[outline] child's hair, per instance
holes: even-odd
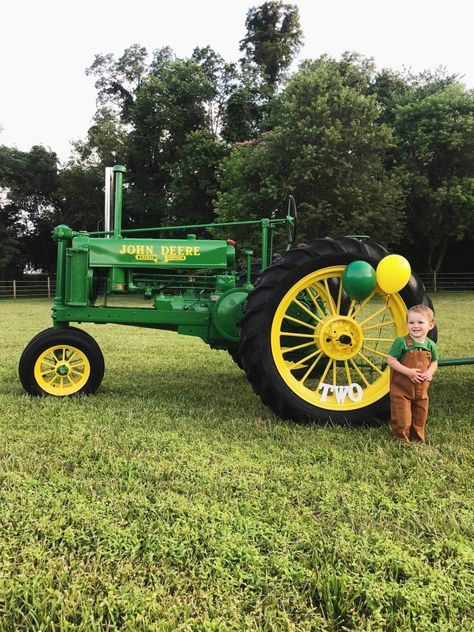
[[[433,310],[426,305],[422,304],[418,304],[409,308],[407,313],[407,317],[408,319],[408,314],[411,312],[419,313],[425,316],[430,322],[434,322],[434,314]]]

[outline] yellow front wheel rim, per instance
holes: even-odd
[[[320,269],[302,278],[287,291],[280,302],[274,316],[271,329],[271,347],[273,359],[280,376],[291,390],[309,404],[323,409],[341,412],[359,409],[375,403],[389,392],[389,368],[385,360],[394,337],[406,334],[406,306],[399,294],[387,295],[378,288],[367,298],[359,303],[347,299],[343,292],[342,276],[345,266],[340,265]]]
[[[89,361],[85,353],[76,347],[66,344],[50,346],[40,354],[35,363],[34,368],[34,376],[37,383],[43,391],[51,395],[60,396],[67,396],[78,392],[85,386],[89,378],[91,369]]]

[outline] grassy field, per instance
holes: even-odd
[[[111,326],[84,326],[99,342],[106,360],[106,375],[97,396],[72,399],[31,399],[22,393],[16,368],[21,351],[34,334],[50,325],[48,301],[0,302],[0,630],[183,630],[446,631],[474,630],[473,366],[440,368],[432,385],[428,445],[400,446],[391,440],[388,426],[347,428],[294,425],[277,419],[254,395],[243,374],[225,352],[212,351],[198,340],[158,331]],[[474,298],[473,294],[435,296],[442,357],[473,356]]]

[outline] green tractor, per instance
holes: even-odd
[[[52,232],[58,249],[56,293],[52,309],[53,326],[35,336],[23,351],[18,370],[23,387],[31,395],[67,396],[96,393],[104,374],[104,358],[98,345],[88,333],[69,324],[74,323],[110,323],[170,330],[199,337],[213,348],[227,350],[245,374],[262,401],[283,419],[348,421],[365,420],[383,415],[388,411],[389,373],[386,357],[393,338],[405,334],[406,308],[421,303],[432,305],[420,280],[414,274],[399,293],[387,294],[377,286],[363,301],[349,298],[341,280],[348,263],[361,260],[375,267],[388,253],[383,247],[366,238],[317,239],[311,243],[294,247],[297,220],[296,207],[291,197],[287,217],[243,222],[122,230],[122,184],[125,167],[116,166],[106,171],[106,223],[104,232],[76,232],[62,224]],[[256,264],[249,249],[240,251],[246,262],[241,270],[236,266],[236,244],[231,238],[234,226],[258,226],[261,232],[261,260]],[[288,249],[280,257],[273,254],[273,237],[276,227],[288,228]],[[194,230],[216,228],[229,230],[229,239],[197,239]],[[137,307],[137,294],[147,299]],[[166,238],[171,231],[183,238]]]

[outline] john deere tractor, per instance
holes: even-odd
[[[254,221],[122,230],[122,184],[125,167],[117,166],[107,169],[105,231],[100,232],[77,232],[62,224],[52,232],[57,244],[56,294],[52,309],[53,326],[35,336],[23,351],[18,371],[25,390],[31,395],[64,397],[97,392],[104,374],[104,357],[93,337],[70,323],[109,323],[170,330],[200,338],[214,348],[228,350],[264,403],[283,419],[351,421],[381,416],[388,410],[389,374],[386,356],[394,337],[405,334],[406,308],[419,303],[431,304],[420,281],[414,273],[400,293],[387,294],[377,285],[364,299],[350,298],[344,287],[342,276],[348,265],[358,260],[376,266],[388,253],[383,247],[367,238],[320,239],[294,247],[297,219],[295,201],[291,199],[286,217]],[[244,248],[237,253],[232,231],[243,225],[261,234],[261,254],[257,264],[252,258],[252,251]],[[273,252],[273,236],[276,228],[288,229],[288,250],[276,258]],[[228,238],[196,239],[197,230],[214,231],[228,231]],[[137,295],[145,297],[142,306],[136,306]],[[167,234],[182,235],[178,238],[167,238]],[[242,269],[235,262],[244,259]],[[117,296],[124,299],[119,306]]]

